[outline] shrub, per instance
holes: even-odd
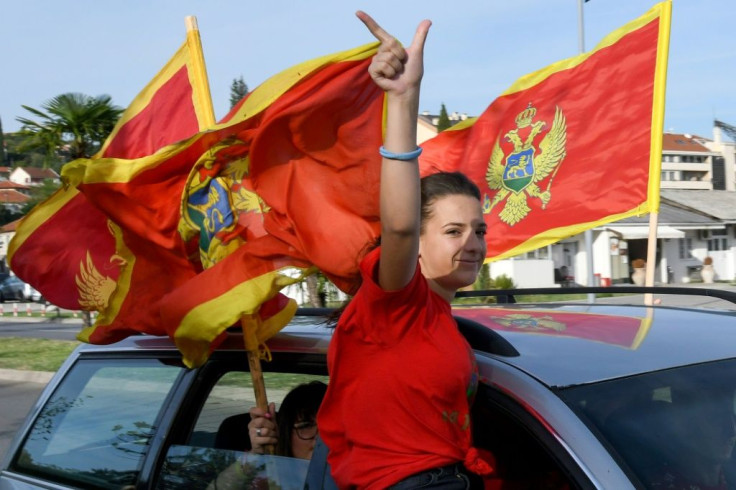
[[[516,286],[511,278],[504,274],[502,274],[493,279],[493,287],[496,289],[512,289],[516,288]]]

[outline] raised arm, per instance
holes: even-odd
[[[428,20],[422,21],[418,26],[411,45],[405,49],[396,39],[381,28],[369,15],[359,11],[357,15],[375,37],[380,41],[381,45],[370,66],[369,72],[377,85],[387,92],[387,121],[383,147],[387,154],[403,154],[417,150],[416,134],[420,87],[423,71],[423,51],[427,33],[431,24]],[[384,290],[397,290],[408,284],[414,274],[418,257],[420,222],[420,184],[417,158],[402,160],[384,157],[382,161],[380,193],[381,251],[378,282]]]

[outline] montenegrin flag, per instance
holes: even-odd
[[[172,247],[163,249],[152,244],[139,241],[90,200],[72,183],[68,182],[48,199],[34,208],[21,222],[9,247],[8,262],[16,274],[39,290],[47,300],[61,307],[101,312],[94,327],[84,329],[79,336],[81,340],[96,343],[114,342],[136,331],[164,334],[164,330],[153,314],[159,298],[173,286],[198,273],[197,266],[188,261],[185,253]],[[92,167],[108,158],[115,158],[125,166],[125,160],[153,154],[162,148],[192,135],[214,123],[198,31],[191,21],[187,39],[165,66],[137,96],[123,114],[99,152],[86,162]],[[148,214],[134,217],[137,221],[156,220],[155,216]]]
[[[274,76],[250,93],[220,124],[150,156],[124,162],[117,159],[81,160],[65,166],[61,175],[84,193],[103,213],[146,244],[154,244],[167,250],[184,250],[191,262],[200,264],[202,271],[173,288],[160,299],[160,322],[175,341],[188,367],[201,365],[229,327],[245,319],[246,328],[257,330],[256,344],[261,344],[288,322],[297,307],[277,292],[319,268],[341,288],[348,290],[356,279],[361,250],[379,233],[377,195],[383,122],[384,94],[372,81],[366,70],[378,44],[373,44],[309,61]]]
[[[488,225],[487,254],[488,259],[500,259],[536,249],[592,228],[628,217],[658,211],[665,86],[672,2],[666,1],[657,5],[644,15],[610,34],[592,51],[554,64],[519,79],[477,118],[461,122],[424,143],[420,164],[422,173],[459,170],[467,174],[481,189],[485,219]]]
[[[540,311],[511,311],[501,308],[489,308],[477,309],[469,308],[454,308],[453,312],[458,316],[475,321],[491,329],[527,335],[539,335],[575,338],[604,343],[630,349],[637,349],[648,334],[652,322],[653,308],[647,308],[647,314],[643,317],[593,314],[576,312],[562,312],[558,310]]]

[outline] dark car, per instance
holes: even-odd
[[[481,380],[472,415],[475,444],[495,456],[495,473],[487,487],[564,489],[693,488],[698,477],[734,488],[734,398],[736,394],[736,311],[602,303],[489,304],[454,305],[458,326],[475,350]],[[0,476],[0,490],[39,488],[213,488],[215,477],[230,468],[237,468],[231,488],[319,488],[330,485],[323,454],[316,451],[312,461],[248,454],[247,410],[255,404],[241,332],[234,329],[202,368],[186,370],[170,339],[138,335],[109,346],[84,345],[77,349],[49,383],[7,452]],[[267,342],[274,359],[262,364],[270,401],[279,402],[291,387],[306,380],[327,379],[325,355],[332,331],[324,326],[325,310],[301,310],[289,326]],[[703,289],[702,293],[736,300],[736,294]],[[622,291],[643,291],[639,288],[618,288]],[[507,291],[500,298],[513,299]]]
[[[25,294],[25,283],[16,276],[8,276],[0,282],[0,301],[2,302],[10,300],[16,300],[21,301],[26,299]]]
[[[6,276],[5,278],[0,280],[0,302],[4,302],[9,300],[24,301],[40,301],[42,298],[41,294],[34,288],[31,285],[24,282],[16,276]]]

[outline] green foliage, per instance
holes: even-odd
[[[516,286],[512,279],[504,274],[502,274],[493,279],[493,283],[494,289],[512,289],[516,288]]]
[[[231,110],[248,92],[248,88],[242,76],[233,80],[230,90],[230,104]]]
[[[438,121],[437,124],[437,128],[439,132],[443,131],[451,126],[451,123],[444,103],[442,103]]]
[[[6,160],[7,166],[14,167],[32,167],[43,168],[45,165],[58,171],[65,160],[59,155],[55,154],[49,159],[45,150],[38,148],[23,148],[22,146],[25,140],[24,136],[18,133],[6,133],[4,136],[6,148]]]
[[[487,290],[493,288],[493,281],[490,275],[490,268],[489,264],[483,264],[480,270],[476,281],[473,285],[473,290]]]
[[[35,150],[42,150],[45,155],[44,167],[50,167],[55,158],[69,159],[86,158],[97,152],[124,110],[112,104],[110,96],[104,95],[93,97],[78,93],[64,93],[44,102],[41,110],[22,105],[24,109],[32,114],[36,120],[22,117],[16,118],[22,125],[19,135],[22,139],[19,151]]]
[[[22,217],[25,214],[22,212],[16,212],[11,210],[4,206],[0,206],[0,226],[2,226],[18,219]]]
[[[2,122],[0,118],[0,165],[5,166],[7,161],[6,152],[6,148],[3,130],[2,129]]]
[[[46,179],[41,186],[35,186],[30,189],[30,195],[31,199],[25,203],[22,209],[22,214],[25,215],[35,206],[49,197],[59,188],[60,184],[54,182],[50,179]]]

